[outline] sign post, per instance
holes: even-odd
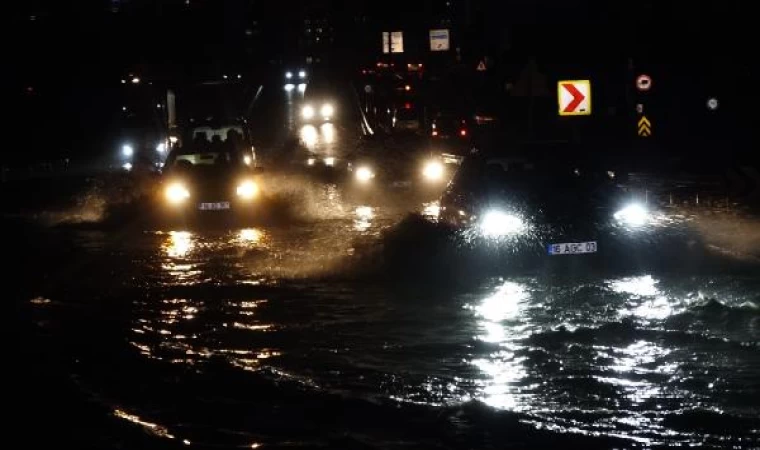
[[[646,115],[646,106],[649,93],[653,83],[652,77],[646,74],[639,74],[635,80],[635,86],[638,93],[638,102],[636,105],[636,124],[637,136],[641,138],[647,138],[651,137],[653,133],[651,120]]]

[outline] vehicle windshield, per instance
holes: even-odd
[[[464,125],[462,118],[449,114],[440,114],[435,117],[434,123],[438,129],[445,130],[455,130]]]
[[[409,108],[406,108],[397,110],[396,119],[398,120],[409,121],[418,120],[418,113],[416,110]]]
[[[182,167],[203,166],[226,167],[230,166],[233,162],[235,160],[232,153],[228,152],[206,152],[202,153],[177,153],[174,158],[170,157],[168,167]]]

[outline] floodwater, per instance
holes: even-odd
[[[701,238],[699,257],[663,262],[656,249],[643,259],[622,251],[612,258],[633,261],[628,267],[605,270],[606,264],[586,264],[585,256],[562,256],[564,263],[515,268],[519,253],[497,258],[447,241],[434,225],[379,206],[330,203],[335,193],[327,187],[307,218],[259,227],[161,230],[140,226],[101,227],[46,227],[18,221],[7,221],[6,282],[14,307],[6,369],[16,367],[17,414],[29,444],[76,443],[81,448],[475,448],[643,448],[684,444],[699,447],[760,447],[760,268],[753,257]],[[680,223],[702,238],[716,227]],[[724,244],[737,231],[723,233],[716,243]]]

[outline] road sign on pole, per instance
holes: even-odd
[[[448,51],[450,48],[450,38],[449,29],[434,29],[430,31],[430,47],[431,51]]]
[[[569,81],[562,81],[558,82],[558,103],[560,116],[576,116],[591,115],[592,108],[591,97],[591,85],[589,80],[571,80]]]
[[[647,118],[647,117],[642,115],[638,122],[638,135],[641,137],[649,137],[652,135],[652,131],[651,122]]]
[[[636,87],[638,91],[642,92],[646,92],[650,90],[652,86],[652,80],[650,76],[645,74],[642,74],[637,77],[636,82]]]

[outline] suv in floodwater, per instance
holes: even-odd
[[[258,177],[255,168],[255,156],[251,147],[241,144],[241,131],[234,127],[215,129],[207,127],[200,127],[195,129],[194,137],[192,141],[181,146],[175,147],[168,156],[164,168],[159,203],[163,212],[172,217],[186,219],[203,215],[231,214],[244,218],[255,216],[260,193]]]

